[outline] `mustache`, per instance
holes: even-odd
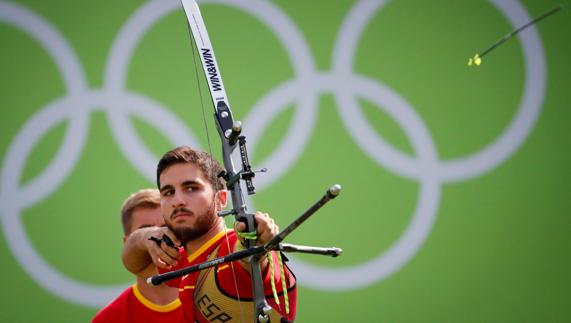
[[[171,219],[175,217],[177,213],[183,212],[186,213],[192,214],[194,213],[190,210],[186,208],[182,207],[183,208],[177,208],[172,211],[170,216],[171,218]]]

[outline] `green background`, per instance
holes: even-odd
[[[352,290],[329,291],[299,286],[298,322],[571,322],[571,197],[571,67],[571,15],[567,9],[536,25],[545,51],[547,86],[540,114],[528,138],[505,162],[476,177],[443,185],[436,218],[430,234],[413,258],[389,277]],[[390,87],[413,106],[431,133],[440,160],[449,160],[475,153],[498,138],[513,118],[522,96],[525,74],[521,42],[514,38],[487,56],[479,68],[468,68],[467,59],[513,29],[506,17],[487,1],[392,1],[375,14],[362,33],[356,52],[353,74],[367,76]],[[342,196],[327,206],[290,237],[291,243],[342,247],[345,254],[335,259],[313,256],[299,256],[306,262],[329,268],[357,266],[388,250],[408,226],[418,199],[419,182],[401,177],[370,158],[350,136],[330,92],[319,96],[318,118],[302,155],[282,177],[253,198],[257,209],[269,211],[283,227],[317,198],[332,182],[344,185]],[[129,283],[132,279],[119,262],[122,239],[118,210],[124,198],[138,188],[154,186],[127,161],[111,132],[105,111],[90,112],[88,140],[71,174],[52,194],[21,214],[29,239],[48,263],[64,275],[83,282],[98,285]],[[252,106],[269,91],[294,77],[294,70],[283,47],[274,34],[256,18],[224,5],[201,5],[236,120],[245,117]],[[186,21],[182,9],[163,18],[142,38],[129,64],[126,88],[161,103],[194,133],[204,148],[207,144]],[[10,145],[29,117],[68,92],[53,60],[33,38],[14,26],[0,20],[0,156],[2,164]],[[101,90],[109,51],[119,30],[144,1],[57,1],[15,1],[54,25],[77,54],[91,90]],[[2,286],[0,322],[88,322],[98,309],[64,301],[40,286],[20,267],[3,234],[0,244]],[[320,73],[331,71],[334,46],[342,23],[355,1],[276,0],[271,2],[287,14],[304,35]],[[42,173],[55,154],[67,130],[67,122],[61,122],[44,136],[26,162],[20,185],[25,185]],[[374,104],[360,97],[362,111],[383,138],[412,158],[416,152],[400,126]],[[295,107],[291,106],[273,120],[256,147],[249,147],[253,165],[269,156],[289,131]],[[157,157],[174,146],[157,128],[136,117],[131,120],[138,134]],[[521,3],[533,18],[561,2],[528,0]],[[218,140],[211,118],[209,100],[203,99],[212,142]],[[213,150],[218,156],[219,145],[213,142]]]

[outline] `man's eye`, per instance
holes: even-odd
[[[168,196],[172,195],[172,191],[163,191],[163,195],[162,193],[163,196]]]

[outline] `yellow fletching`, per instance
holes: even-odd
[[[476,65],[477,66],[481,65],[482,60],[479,54],[475,54],[473,58],[470,58],[468,62],[468,66]]]

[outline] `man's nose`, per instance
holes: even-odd
[[[175,208],[181,207],[186,205],[186,203],[182,195],[183,194],[179,192],[175,192],[173,196],[172,202],[172,206]]]

